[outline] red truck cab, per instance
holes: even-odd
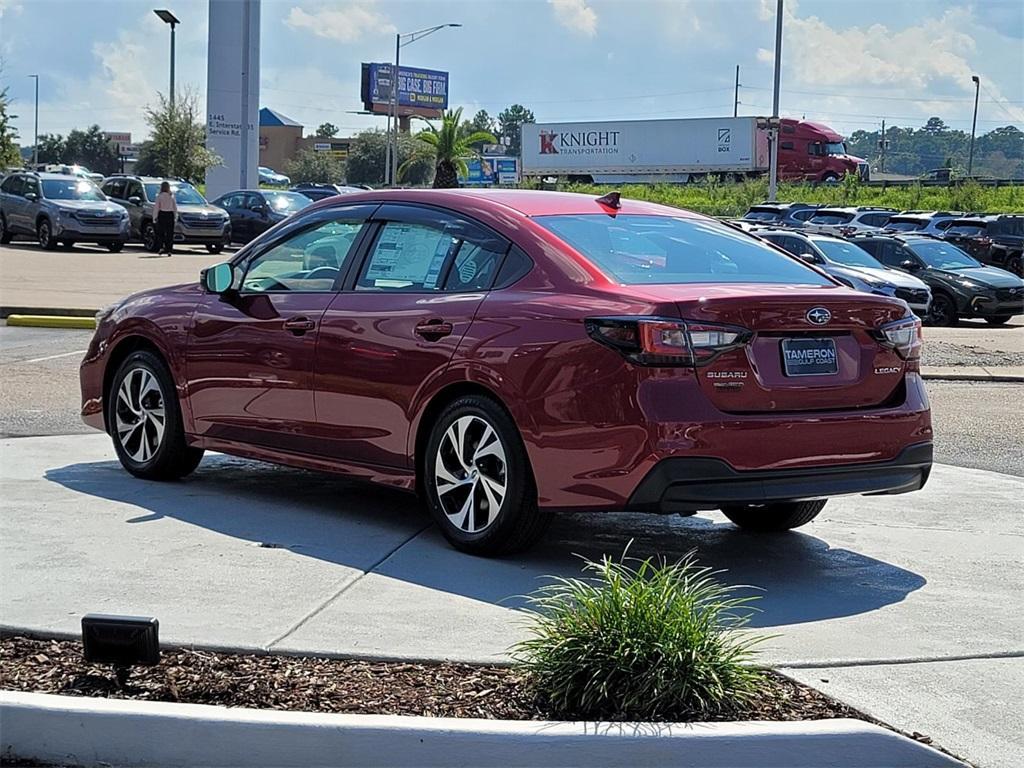
[[[785,118],[781,120],[780,140],[778,156],[779,178],[785,181],[815,181],[819,182],[838,181],[848,173],[855,173],[864,181],[869,180],[869,166],[865,160],[848,154],[844,138],[827,125]]]

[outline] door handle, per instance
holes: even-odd
[[[429,341],[435,341],[449,335],[453,332],[453,324],[439,320],[429,320],[418,324],[414,330],[416,334]]]
[[[316,327],[316,323],[308,318],[304,317],[295,317],[284,321],[283,325],[286,330],[296,335],[302,335],[308,331],[312,330]]]

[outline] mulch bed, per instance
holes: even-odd
[[[125,688],[120,689],[110,666],[85,664],[80,642],[35,639],[17,636],[4,636],[0,638],[0,688],[19,691],[282,710],[523,720],[553,719],[531,695],[517,671],[506,667],[443,663],[388,663],[274,655],[251,655],[165,648],[158,666],[133,668]],[[774,673],[769,673],[764,696],[755,706],[707,719],[784,721],[837,718],[869,718],[817,691]]]

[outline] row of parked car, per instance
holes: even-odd
[[[174,237],[176,243],[202,245],[212,253],[219,253],[228,243],[248,241],[317,199],[360,190],[356,188],[325,184],[296,185],[289,190],[236,190],[209,202],[191,183],[178,179],[116,174],[101,180],[98,186],[90,177],[57,169],[47,172],[18,170],[7,173],[0,184],[0,243],[6,244],[18,236],[35,239],[43,249],[52,250],[60,246],[71,248],[77,243],[96,243],[118,253],[128,241],[140,241],[147,250],[154,252],[159,248],[152,209],[162,182],[168,181],[176,198],[178,214]]]
[[[816,266],[856,290],[902,298],[918,316],[935,325],[956,325],[961,318],[982,318],[994,325],[1006,324],[1014,315],[1024,314],[1024,283],[1021,279],[1021,249],[1024,242],[1024,216],[970,214],[935,211],[898,211],[873,207],[830,208],[798,203],[767,203],[753,206],[743,218],[732,223]]]

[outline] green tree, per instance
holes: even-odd
[[[63,163],[66,151],[66,142],[63,136],[56,134],[43,134],[38,137],[38,163]]]
[[[337,126],[329,122],[324,122],[315,130],[315,136],[319,138],[331,138],[336,136],[340,130]]]
[[[518,104],[514,104],[500,112],[497,118],[498,124],[498,135],[503,139],[508,139],[508,147],[510,155],[519,155],[521,151],[521,126],[525,123],[535,123],[535,117],[533,112]]]
[[[117,172],[120,168],[119,158],[108,140],[103,134],[98,125],[94,125],[85,130],[72,130],[66,139],[61,162],[82,165],[93,171],[107,175]]]
[[[459,174],[468,175],[465,158],[480,154],[473,149],[474,145],[484,143],[496,143],[497,139],[490,133],[482,131],[475,131],[467,135],[460,132],[462,108],[451,111],[443,112],[440,127],[432,125],[428,122],[428,127],[416,135],[416,139],[421,143],[420,151],[413,158],[432,157],[435,167],[433,188],[457,188]]]
[[[368,130],[360,133],[354,139],[346,163],[346,180],[353,184],[382,185],[385,177],[386,135],[382,130]],[[433,176],[433,162],[429,156],[416,155],[421,143],[407,134],[401,134],[399,138],[398,161],[403,170],[402,179],[403,183],[416,186],[429,184]]]
[[[204,180],[206,170],[221,163],[221,159],[205,147],[205,125],[200,119],[202,113],[198,106],[198,98],[193,90],[185,89],[172,103],[160,93],[158,108],[146,108],[146,120],[151,129],[151,162],[163,175],[182,178],[198,184]]]
[[[321,152],[305,149],[299,152],[294,160],[288,162],[286,166],[286,173],[290,176],[293,183],[338,183],[344,178],[345,170],[345,164],[340,160],[327,152]]]
[[[8,90],[5,86],[0,92],[0,169],[9,167],[22,165],[19,148],[16,142],[18,135],[15,129],[10,125],[10,121],[18,116],[7,113],[11,102],[8,96]]]

